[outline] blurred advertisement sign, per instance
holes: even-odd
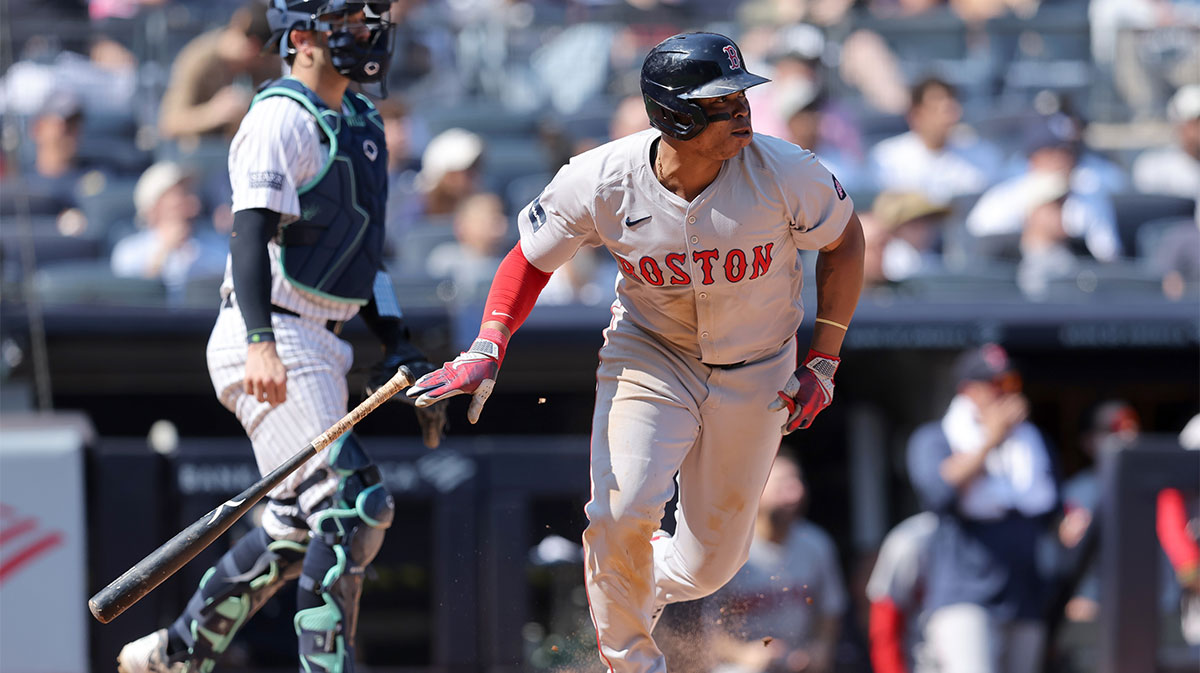
[[[84,449],[88,434],[45,417],[45,427],[38,428],[22,423],[9,424],[9,418],[0,418],[0,671],[7,673],[87,673],[86,538],[84,511]]]

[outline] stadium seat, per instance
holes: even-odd
[[[17,226],[10,219],[0,231],[0,262],[3,266],[4,280],[10,282],[19,279],[23,274],[24,269],[22,245],[27,236],[33,247],[34,268],[40,268],[46,265],[71,260],[97,260],[105,255],[105,241],[97,236],[65,236],[58,231],[55,216],[43,216],[31,219],[29,229]]]
[[[178,295],[178,299],[182,306],[192,308],[211,308],[215,314],[220,302],[220,287],[224,278],[220,276],[209,276],[189,279],[184,286],[182,293]]]
[[[1158,248],[1164,234],[1175,227],[1188,226],[1195,226],[1195,219],[1187,217],[1169,217],[1144,222],[1135,233],[1135,239],[1134,256],[1145,262],[1151,261]]]
[[[422,274],[403,272],[392,274],[396,295],[401,307],[437,307],[444,306],[455,298],[456,290],[452,281],[444,279],[434,279]]]
[[[397,271],[407,276],[418,276],[426,274],[426,261],[431,251],[440,244],[455,241],[455,236],[453,226],[448,220],[442,223],[425,223],[417,226],[405,233],[401,243],[401,247],[397,254]]]
[[[1071,303],[1103,303],[1129,301],[1142,302],[1162,296],[1161,281],[1159,275],[1147,271],[1136,263],[1124,261],[1106,263],[1080,263],[1079,268],[1067,276],[1046,281],[1044,290],[1030,298],[1036,301]]]
[[[116,177],[97,171],[84,177],[80,182],[76,195],[81,208],[88,219],[89,229],[106,234],[122,222],[131,222],[135,216],[133,193],[137,177]]]
[[[912,277],[897,284],[895,294],[921,301],[952,304],[957,303],[973,303],[983,301],[1023,301],[1015,281],[1015,266],[1011,264],[995,263],[988,265],[979,265],[969,271],[937,273]]]
[[[510,181],[503,195],[509,213],[513,215],[538,196],[554,176],[549,171],[521,176]]]
[[[121,174],[136,176],[151,165],[153,158],[152,153],[139,149],[131,139],[101,135],[81,135],[78,150],[79,159],[86,165],[108,169]]]
[[[166,294],[164,285],[157,280],[137,278],[120,278],[113,275],[108,260],[87,262],[69,262],[40,269],[33,275],[33,289],[39,299],[46,305],[116,305],[165,306]]]
[[[1169,218],[1180,218],[1193,217],[1196,209],[1196,200],[1180,197],[1130,192],[1119,194],[1114,194],[1111,198],[1115,213],[1115,218],[1122,247],[1128,257],[1137,251],[1137,232],[1144,223]]]
[[[521,138],[530,143],[536,142],[538,123],[536,115],[523,112],[516,112],[504,109],[494,102],[480,101],[474,103],[468,102],[453,107],[429,111],[425,117],[428,121],[430,135],[434,136],[450,128],[461,128],[483,136],[489,143],[494,138],[504,137],[513,138]]]

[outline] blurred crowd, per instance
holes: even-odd
[[[392,180],[388,213],[388,268],[410,302],[470,302],[480,299],[499,259],[516,238],[512,215],[535,196],[569,156],[647,126],[637,81],[641,57],[657,40],[681,29],[708,29],[729,33],[745,46],[746,66],[775,80],[750,92],[756,130],[811,148],[855,198],[868,238],[867,301],[1021,299],[1032,301],[1082,301],[1163,296],[1174,301],[1200,296],[1200,4],[1185,0],[405,0],[392,3],[396,47],[380,109],[386,123]],[[13,48],[0,91],[4,120],[0,196],[3,297],[27,280],[45,301],[142,301],[205,307],[214,296],[221,239],[230,229],[227,142],[261,82],[282,72],[279,58],[262,50],[269,33],[262,4],[237,0],[59,0],[14,5],[4,29]],[[608,304],[616,272],[613,260],[586,252],[558,273],[542,302]]]
[[[1127,399],[1101,399],[1077,418],[1077,442],[1087,462],[1066,479],[1062,453],[1030,419],[1020,368],[1000,345],[988,344],[959,353],[953,369],[954,393],[942,416],[920,425],[906,438],[905,471],[916,499],[915,506],[872,550],[846,561],[829,533],[808,519],[809,487],[799,459],[783,447],[761,496],[748,562],[724,588],[700,601],[669,606],[654,634],[673,669],[711,673],[824,673],[870,671],[881,673],[1089,673],[1100,670],[1103,549],[1096,542],[1105,512],[1100,466],[1119,452],[1137,450],[1143,434],[1139,413]],[[1136,586],[1157,596],[1160,645],[1184,652],[1177,670],[1192,670],[1200,655],[1200,505],[1196,493],[1165,488],[1157,495],[1155,523],[1158,545],[1146,555],[1160,565],[1158,587]],[[534,565],[580,564],[581,550],[559,537],[533,550]],[[1200,413],[1177,436],[1182,449],[1200,450]],[[586,604],[575,623],[560,624],[561,632],[583,631],[576,650],[589,653]],[[559,666],[540,662],[537,649],[531,659],[537,669],[573,673],[592,670],[588,664]],[[551,635],[538,642],[560,644],[564,639]]]

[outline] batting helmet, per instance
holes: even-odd
[[[651,125],[674,138],[688,140],[699,134],[709,123],[731,118],[727,113],[707,117],[701,107],[693,101],[698,99],[723,97],[769,81],[745,70],[741,51],[730,38],[714,33],[697,32],[675,35],[656,45],[645,58],[641,74],[641,88]]]
[[[328,43],[332,64],[339,73],[356,82],[367,83],[383,80],[388,68],[392,46],[392,26],[389,13],[390,2],[369,2],[353,0],[272,0],[267,14],[272,33],[272,41],[278,40],[280,55],[286,59],[296,54],[289,38],[292,30],[330,32]],[[364,12],[364,23],[370,36],[363,42],[343,23],[333,22],[336,18],[359,12]]]

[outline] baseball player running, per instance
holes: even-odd
[[[402,366],[417,376],[434,370],[422,353],[410,344],[391,284],[381,265],[387,160],[382,121],[367,97],[347,92],[349,82],[377,82],[385,73],[390,50],[388,4],[332,0],[273,0],[268,19],[293,74],[263,86],[233,140],[229,160],[235,218],[220,310],[206,353],[218,399],[238,417],[250,438],[260,470],[267,473],[342,417],[348,405],[347,373],[352,361],[352,347],[338,337],[342,323],[359,314],[382,342],[385,354],[369,384],[378,387]],[[318,458],[304,465],[270,494],[262,525],[244,536],[208,571],[180,617],[172,625],[126,645],[117,659],[121,673],[207,673],[244,623],[289,580],[300,579],[295,623],[302,672],[353,672],[357,612],[364,569],[378,551],[395,508],[378,472],[352,432],[346,434]],[[445,420],[443,408],[417,410],[427,446],[437,446]]]
[[[468,351],[421,379],[406,393],[421,407],[453,395],[471,394],[467,420],[475,423],[493,387],[511,335],[525,320],[551,273],[584,246],[605,246],[620,266],[612,315],[601,351],[591,447],[592,498],[586,507],[586,585],[602,659],[611,673],[662,673],[667,667],[650,633],[665,604],[707,596],[728,581],[747,558],[758,500],[783,434],[807,427],[832,400],[841,344],[861,291],[864,247],[860,224],[847,194],[811,152],[772,137],[753,134],[745,89],[769,81],[745,71],[740,50],[729,38],[709,32],[675,35],[655,47],[644,60],[640,85],[653,129],[619,139],[574,158],[518,216],[521,238],[495,275],[478,337]],[[798,357],[796,334],[802,318],[802,249],[817,249],[817,318],[808,355]],[[678,473],[679,499],[674,537],[655,533]]]

